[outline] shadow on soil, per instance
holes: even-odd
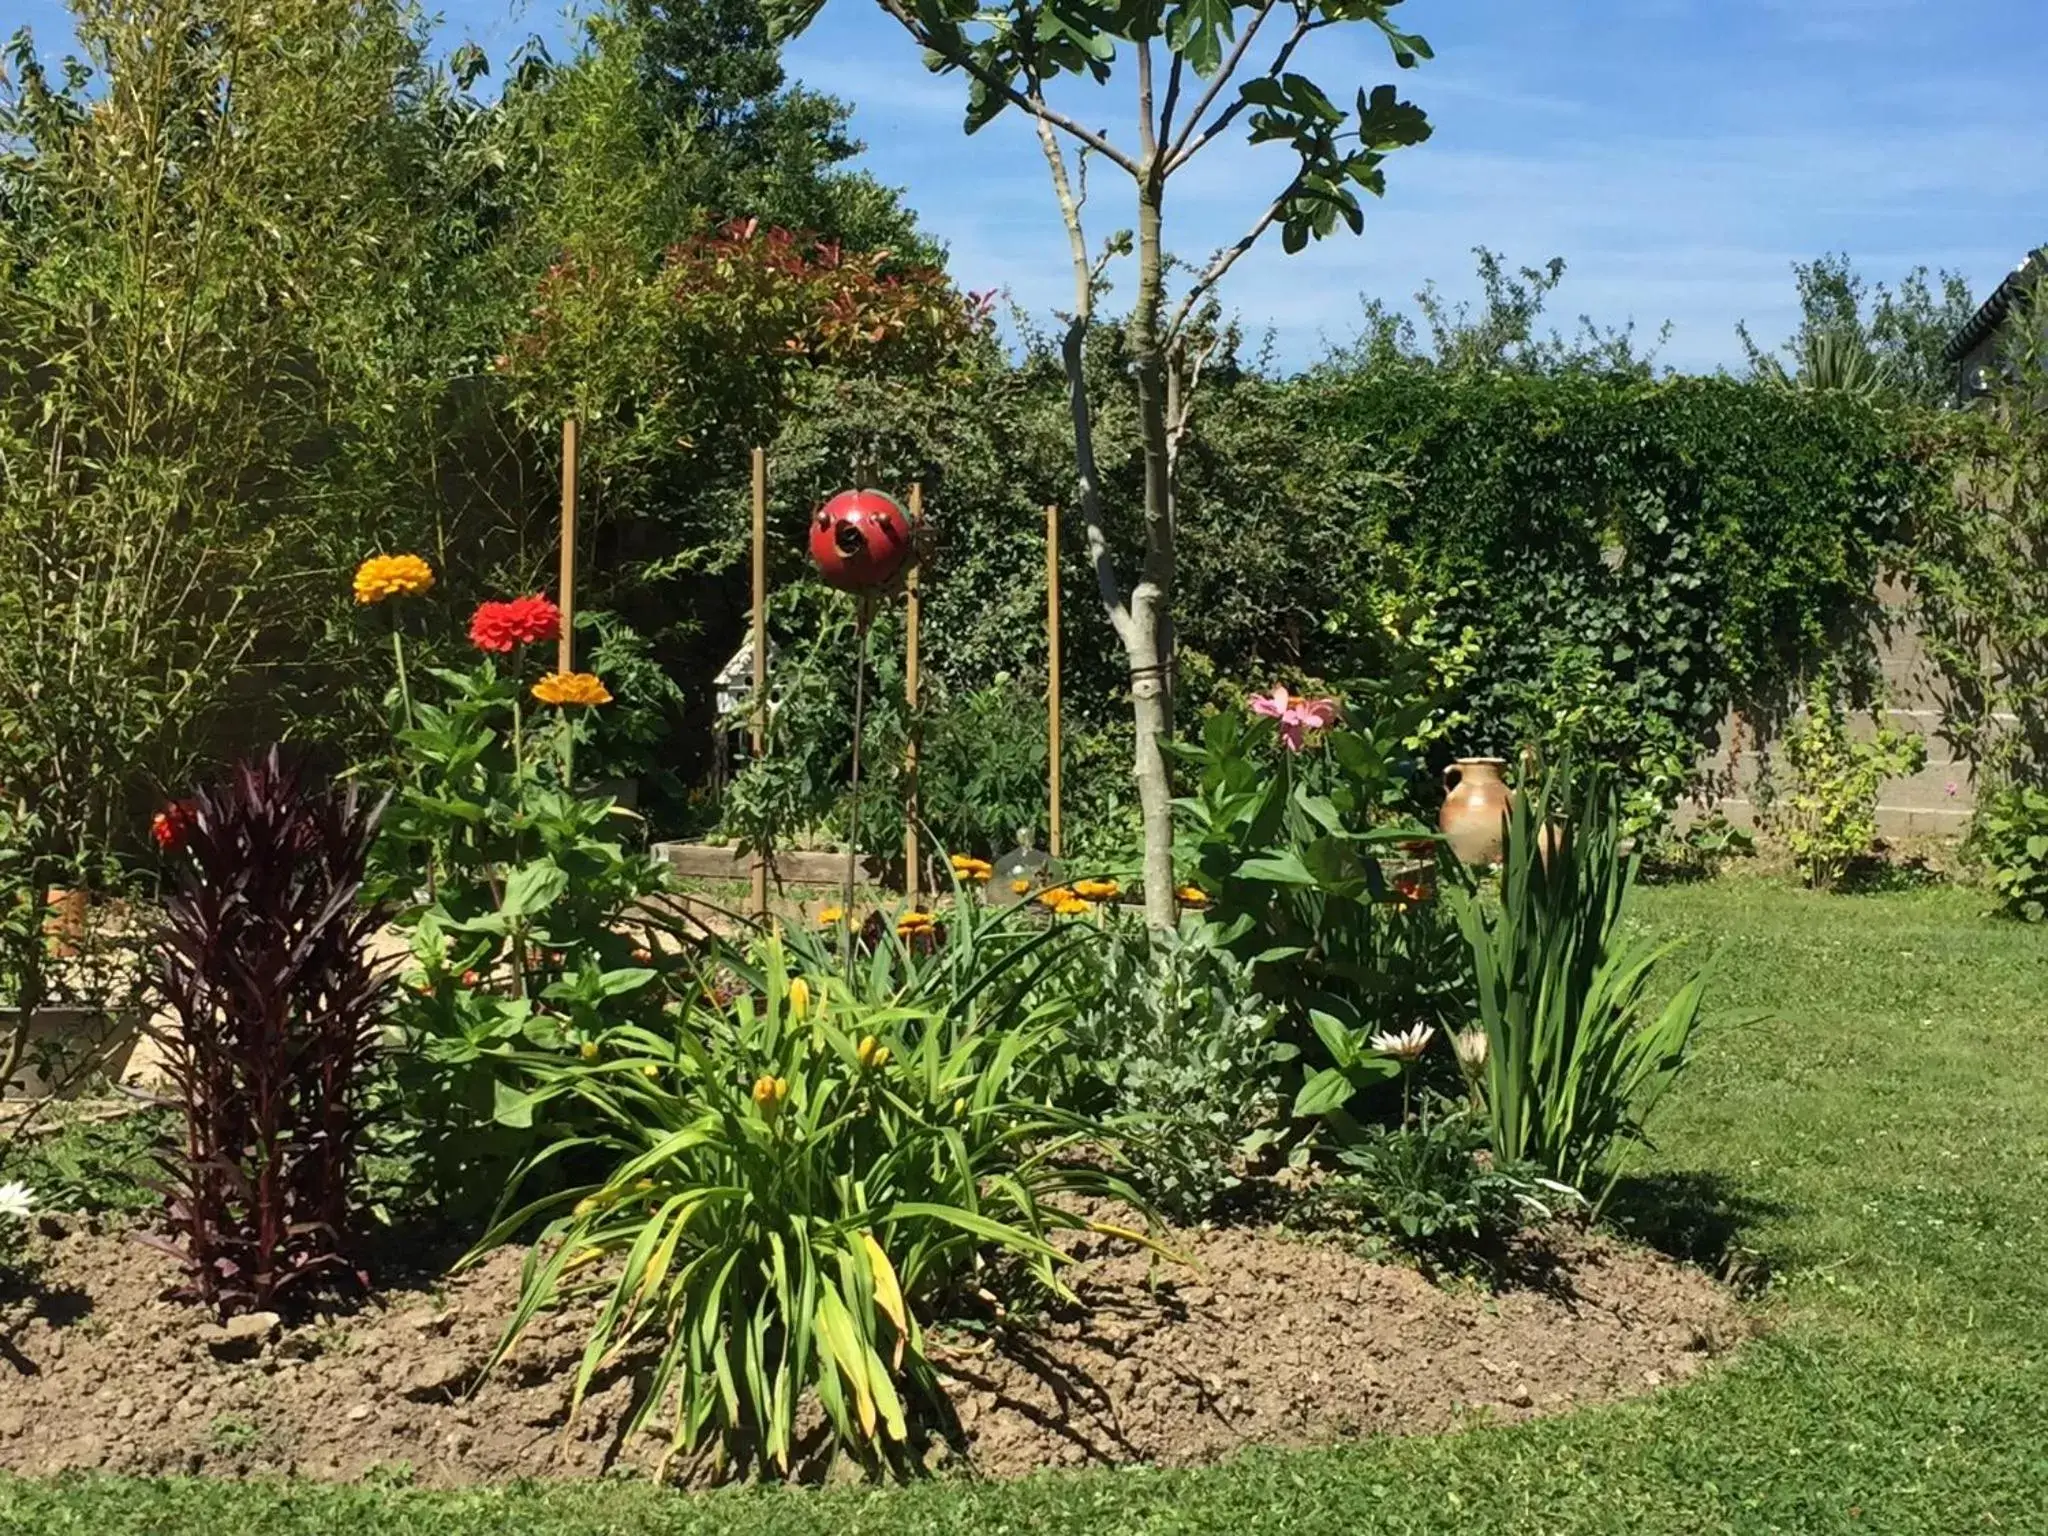
[[[1766,1289],[1771,1277],[1770,1257],[1743,1240],[1761,1223],[1790,1215],[1788,1206],[1747,1193],[1722,1173],[1691,1170],[1626,1176],[1618,1182],[1608,1200],[1607,1215],[1617,1229],[1635,1241],[1714,1274],[1741,1294],[1754,1295]]]

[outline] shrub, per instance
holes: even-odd
[[[2032,923],[2048,919],[2048,791],[2027,785],[2009,785],[1987,794],[1977,805],[1968,841],[1968,851],[1982,866],[2004,914]]]
[[[1177,933],[1155,934],[1142,928],[1114,930],[1099,955],[1091,951],[1084,958],[1089,973],[1066,1053],[1077,1065],[1078,1080],[1069,1088],[1075,1107],[1103,1117],[1124,1133],[1131,1180],[1164,1214],[1183,1222],[1209,1217],[1239,1182],[1243,1164],[1278,1137],[1285,1112],[1281,1071],[1297,1050],[1277,1037],[1282,1010],[1253,986],[1250,968],[1220,944],[1214,926],[1194,918]]]
[[[1115,1177],[1062,1156],[1104,1147],[1085,1121],[1050,1107],[1036,1095],[1061,1032],[1029,1014],[979,1020],[920,1001],[891,1007],[864,1002],[832,971],[791,968],[789,954],[772,938],[742,958],[753,979],[725,1006],[702,995],[652,1028],[625,1024],[604,1034],[597,1058],[550,1069],[537,1081],[536,1100],[571,1095],[587,1106],[608,1165],[603,1177],[513,1209],[484,1239],[479,1254],[549,1216],[497,1356],[501,1360],[542,1308],[583,1292],[604,1296],[575,1378],[572,1413],[599,1369],[644,1349],[646,1370],[631,1426],[669,1407],[672,1451],[711,1443],[786,1470],[795,1447],[799,1400],[814,1392],[839,1443],[867,1462],[894,1454],[909,1435],[904,1391],[935,1397],[922,1322],[958,1302],[958,1289],[1002,1259],[1057,1291],[1052,1229],[1095,1225],[1054,1202],[1061,1195],[1133,1196]],[[529,1172],[571,1149],[566,1141],[535,1153]]]
[[[1651,981],[1670,946],[1624,945],[1621,929],[1640,860],[1620,856],[1618,799],[1610,780],[1592,774],[1567,799],[1552,785],[1516,793],[1510,810],[1498,903],[1466,898],[1459,914],[1477,975],[1479,1017],[1488,1044],[1479,1086],[1495,1153],[1508,1161],[1533,1163],[1549,1176],[1581,1190],[1614,1171],[1614,1157],[1626,1142],[1640,1139],[1645,1118],[1685,1065],[1706,986],[1703,972],[1687,978],[1660,1010],[1649,1002]]]
[[[179,1144],[167,1155],[169,1240],[157,1241],[185,1264],[193,1294],[222,1313],[263,1308],[311,1282],[344,1279],[353,1271],[345,1252],[361,1127],[361,1088],[376,1040],[382,984],[367,949],[381,916],[358,901],[378,813],[355,792],[314,788],[282,765],[276,749],[195,796],[184,819],[157,949],[160,987],[179,1027],[156,1035],[184,1115]]]
[[[1877,834],[1876,813],[1880,790],[1886,779],[1914,774],[1926,763],[1926,745],[1920,736],[1881,725],[1867,742],[1853,739],[1833,685],[1825,680],[1809,692],[1806,714],[1789,729],[1782,747],[1791,776],[1790,787],[1771,801],[1770,817],[1786,838],[1796,867],[1809,885],[1824,889],[1835,887],[1856,861],[1870,853]]]

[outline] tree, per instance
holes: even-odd
[[[1842,390],[1868,398],[1888,398],[1926,407],[1943,405],[1954,391],[1953,373],[1943,356],[1945,347],[1975,311],[1966,279],[1951,271],[1932,274],[1924,265],[1908,273],[1895,290],[1883,283],[1869,284],[1844,254],[1831,254],[1793,266],[1801,305],[1801,326],[1781,349],[1793,367],[1759,347],[1744,324],[1736,327],[1753,376],[1765,382],[1806,388]]]
[[[1424,366],[1465,373],[1580,374],[1648,379],[1655,375],[1657,353],[1671,336],[1671,322],[1663,322],[1652,345],[1640,346],[1632,317],[1619,327],[1603,326],[1583,312],[1571,338],[1554,328],[1540,335],[1537,327],[1567,270],[1563,257],[1552,257],[1540,267],[1524,266],[1511,273],[1501,255],[1484,246],[1474,249],[1481,289],[1480,306],[1446,300],[1432,279],[1413,296],[1430,336],[1425,346],[1413,321],[1378,298],[1365,299],[1361,333],[1350,343],[1334,348],[1317,372],[1330,377],[1397,366]]]
[[[1386,84],[1359,90],[1347,109],[1290,66],[1304,42],[1334,26],[1355,22],[1378,30],[1402,70],[1432,56],[1428,44],[1392,21],[1399,0],[879,0],[878,4],[924,51],[929,68],[967,81],[966,130],[972,134],[1007,111],[1023,112],[1037,133],[1068,236],[1074,288],[1063,345],[1083,533],[1103,606],[1121,644],[1131,684],[1137,786],[1142,812],[1146,919],[1162,929],[1175,922],[1171,787],[1164,748],[1171,729],[1177,471],[1200,375],[1215,342],[1216,288],[1235,264],[1276,226],[1289,254],[1344,227],[1362,232],[1361,193],[1383,194],[1386,155],[1429,136],[1427,116]],[[1085,354],[1110,263],[1135,256],[1135,297],[1125,323],[1129,373],[1143,444],[1142,549],[1131,577],[1117,567],[1095,457]],[[1167,288],[1175,262],[1165,236],[1170,186],[1204,151],[1240,130],[1251,144],[1281,144],[1292,157],[1292,170],[1238,238],[1197,267],[1177,296]],[[1050,99],[1069,76],[1106,86],[1126,67],[1134,94],[1136,143],[1118,142]],[[1091,165],[1108,167],[1130,183],[1135,225],[1092,247],[1085,222]],[[781,36],[803,29],[819,14],[825,0],[775,0],[768,11]],[[1247,68],[1262,40],[1273,48],[1263,72]]]

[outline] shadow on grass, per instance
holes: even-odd
[[[1769,1257],[1743,1240],[1762,1222],[1790,1215],[1788,1206],[1747,1193],[1725,1175],[1710,1171],[1690,1170],[1623,1176],[1607,1201],[1606,1215],[1618,1231],[1671,1257],[1709,1271],[1743,1294],[1758,1294],[1770,1284],[1771,1268]]]

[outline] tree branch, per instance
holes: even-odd
[[[1086,546],[1104,608],[1120,638],[1128,640],[1132,622],[1128,599],[1113,562],[1103,517],[1100,481],[1094,452],[1092,407],[1086,390],[1085,344],[1092,321],[1096,286],[1111,253],[1106,250],[1100,261],[1090,261],[1082,216],[1086,198],[1086,151],[1079,158],[1078,193],[1050,121],[1034,114],[1034,122],[1068,234],[1075,286],[1075,303],[1062,344],[1063,367],[1068,385],[1070,415],[1074,426],[1078,488]]]
[[[1139,174],[1139,164],[1101,134],[1050,107],[1035,87],[1030,93],[1018,89],[1014,83],[982,65],[969,54],[943,48],[919,25],[900,0],[877,0],[883,10],[899,22],[919,44],[949,64],[971,75],[986,87],[1033,116],[1040,123],[1058,129],[1115,164],[1135,179]]]
[[[1188,157],[1187,141],[1195,132],[1204,117],[1230,82],[1261,27],[1279,6],[1282,0],[1267,0],[1266,4],[1251,18],[1191,112],[1179,141],[1174,142],[1168,156],[1169,168]]]
[[[1157,148],[1153,115],[1154,94],[1153,81],[1153,63],[1150,39],[1141,37],[1136,44],[1138,88],[1138,116],[1141,162],[1149,174],[1153,174]]]
[[[1168,173],[1178,169],[1232,124],[1245,107],[1246,101],[1240,94],[1206,129],[1196,132],[1202,114],[1211,102],[1206,100],[1188,122],[1170,157],[1167,169]],[[1283,71],[1292,54],[1307,35],[1324,24],[1313,21],[1305,11],[1300,14],[1294,30],[1278,51],[1266,72],[1266,78],[1276,77]],[[1219,73],[1217,85],[1227,77]],[[1247,28],[1247,41],[1252,29]],[[1230,66],[1235,69],[1235,57]]]
[[[1186,322],[1200,302],[1281,215],[1287,203],[1299,190],[1307,173],[1300,172],[1272,202],[1250,229],[1234,243],[1220,251],[1197,279],[1176,309],[1166,331],[1166,337],[1169,342],[1178,337]]]
[[[1178,103],[1183,81],[1184,69],[1184,58],[1177,52],[1172,55],[1164,100],[1159,120],[1158,140],[1171,142],[1173,120]]]

